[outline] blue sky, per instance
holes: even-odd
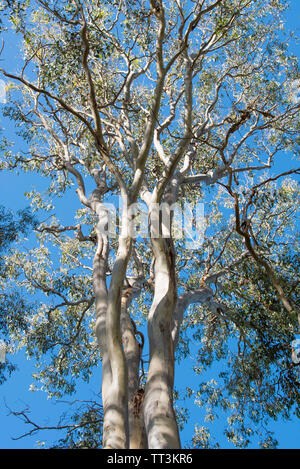
[[[8,416],[6,405],[15,410],[22,410],[27,407],[31,409],[31,418],[42,425],[56,425],[63,408],[63,404],[50,402],[44,392],[32,392],[28,390],[32,381],[31,375],[34,370],[34,365],[21,353],[11,360],[18,365],[18,370],[0,388],[0,448],[35,448],[37,440],[53,442],[60,436],[55,432],[45,432],[17,441],[11,439],[20,435],[30,429],[14,416]],[[42,190],[46,187],[44,181],[38,176],[31,173],[17,175],[5,172],[0,172],[0,204],[10,208],[14,211],[28,206],[28,201],[24,196],[24,192],[36,187]],[[300,430],[299,421],[284,422],[278,421],[271,425],[279,442],[279,448],[300,448]],[[100,367],[95,372],[89,384],[80,384],[76,398],[84,399],[100,391],[101,373]],[[14,71],[19,62],[18,57],[18,48],[12,40],[6,43],[3,57],[5,68],[10,71]],[[287,22],[289,29],[298,30],[299,37],[300,15],[300,0],[291,0],[291,9],[287,16]],[[193,376],[191,367],[194,364],[190,361],[182,364],[176,371],[176,386],[179,390],[186,382],[187,376]],[[202,425],[202,411],[195,407],[191,412],[188,428],[182,432],[182,439],[183,445],[192,435],[191,424],[198,423]],[[67,205],[73,205],[76,200],[75,194],[69,193],[64,200],[58,205],[56,213],[58,218],[65,217]],[[16,140],[14,131],[10,124],[1,117],[0,124],[9,138]],[[299,48],[294,47],[292,51],[299,56]],[[221,425],[216,424],[216,433],[220,433]],[[224,448],[230,448],[223,438]],[[18,145],[21,145],[21,140],[17,139]],[[65,223],[73,222],[72,218]],[[192,387],[192,382],[188,384]]]

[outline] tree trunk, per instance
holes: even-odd
[[[99,215],[99,222],[96,228],[98,244],[98,248],[94,258],[94,264],[93,281],[96,300],[96,331],[102,354],[102,394],[104,413],[103,436],[103,449],[127,449],[129,445],[128,410],[128,375],[127,364],[122,344],[121,331],[121,298],[132,241],[130,235],[123,236],[124,230],[119,238],[119,246],[113,269],[108,294],[106,286],[106,272],[108,253],[108,240],[107,235],[103,235],[101,229],[107,222],[107,214],[102,211]],[[122,226],[126,228],[129,222],[126,211],[122,220]]]
[[[128,406],[128,373],[126,360],[122,344],[120,319],[121,313],[121,297],[127,265],[130,253],[131,239],[127,238],[120,238],[118,252],[112,273],[111,281],[108,296],[108,304],[106,322],[106,334],[107,346],[111,371],[111,382],[109,390],[111,403],[106,410],[106,414],[104,414],[104,423],[107,422],[106,430],[108,434],[104,448],[111,449],[127,449],[129,445]]]
[[[128,288],[123,294],[122,298],[121,315],[122,341],[127,364],[128,374],[128,411],[129,433],[129,449],[143,449],[147,446],[142,409],[143,394],[143,390],[139,388],[139,379],[140,363],[142,350],[142,346],[138,341],[136,337],[136,328],[128,312],[128,306],[132,296],[132,288]]]
[[[96,311],[96,327],[95,325],[96,334],[100,349],[102,358],[102,399],[104,412],[104,416],[107,415],[107,411],[110,407],[111,403],[111,395],[109,391],[112,381],[111,368],[108,354],[106,336],[106,322],[108,299],[106,280],[107,262],[108,253],[109,249],[107,239],[98,234],[98,248],[95,254],[93,264],[93,285],[95,297]],[[104,417],[103,434],[103,446],[105,447],[107,443],[107,436],[109,433],[109,421]]]
[[[152,237],[151,241],[155,260],[155,279],[154,296],[148,319],[148,328],[150,360],[144,402],[144,417],[149,449],[175,449],[180,448],[180,438],[173,405],[174,363],[174,357],[173,342],[171,334],[171,323],[176,301],[175,254],[172,238]],[[157,221],[159,214],[150,208],[150,223]]]

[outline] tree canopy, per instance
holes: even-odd
[[[25,146],[21,150],[3,137],[1,166],[4,170],[37,172],[50,184],[45,192],[26,191],[34,209],[47,219],[34,228],[35,240],[31,250],[15,249],[4,256],[6,277],[36,304],[22,314],[2,313],[10,339],[21,346],[39,367],[34,379],[53,399],[75,393],[78,379],[88,380],[101,360],[103,418],[92,420],[88,432],[61,441],[62,447],[145,448],[181,448],[179,431],[188,419],[188,410],[179,403],[182,399],[206,409],[206,420],[191,435],[191,448],[220,447],[210,436],[210,426],[220,413],[228,418],[223,432],[236,447],[246,447],[257,437],[262,448],[277,446],[269,426],[271,419],[299,417],[299,366],[292,359],[292,342],[299,331],[298,305],[299,278],[296,224],[299,167],[294,163],[299,153],[299,70],[297,58],[290,53],[283,17],[287,2],[279,0],[149,0],[68,0],[52,1],[3,1],[3,26],[12,25],[15,37],[22,38],[23,66],[18,70],[0,69],[7,84],[7,101],[3,115],[13,120]],[[191,359],[198,384],[189,387],[189,380],[174,389],[175,363]],[[73,206],[66,208],[65,220],[57,218],[55,207],[69,192],[77,194]],[[84,415],[92,418],[94,406],[84,409]]]

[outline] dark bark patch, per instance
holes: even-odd
[[[141,388],[136,391],[136,392],[133,399],[133,405],[134,407],[133,412],[135,416],[138,416],[140,413],[141,407],[144,399],[144,395],[145,393],[144,388]]]

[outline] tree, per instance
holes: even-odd
[[[24,66],[19,74],[1,69],[10,89],[5,114],[16,122],[30,150],[24,153],[7,148],[2,161],[5,168],[36,171],[50,180],[48,194],[28,193],[37,209],[52,211],[52,203],[75,186],[80,205],[74,202],[75,224],[69,225],[53,216],[36,229],[38,246],[26,255],[16,251],[8,260],[11,278],[31,293],[43,292],[46,297],[27,319],[30,332],[12,331],[14,338],[22,339],[29,355],[45,361],[36,377],[52,397],[75,391],[77,377],[88,378],[102,355],[103,448],[181,448],[178,425],[181,417],[174,405],[174,381],[175,359],[187,356],[191,349],[198,360],[194,370],[200,374],[220,361],[222,370],[200,385],[199,390],[187,388],[187,393],[206,405],[210,421],[219,407],[230,415],[226,436],[238,446],[247,446],[254,431],[262,432],[262,447],[275,445],[266,425],[268,418],[287,417],[299,411],[298,368],[291,360],[291,342],[299,329],[296,300],[299,282],[296,267],[297,253],[294,222],[298,192],[295,177],[300,169],[292,166],[291,156],[299,152],[299,104],[296,91],[299,75],[297,59],[288,52],[282,21],[285,3],[279,0],[135,1],[33,1],[7,3],[5,12],[23,40]],[[208,432],[203,426],[196,431],[193,441],[195,447],[207,447]],[[149,361],[144,358],[144,346],[149,345]],[[114,213],[117,198],[123,211]],[[183,206],[184,224],[180,225],[180,210]]]

